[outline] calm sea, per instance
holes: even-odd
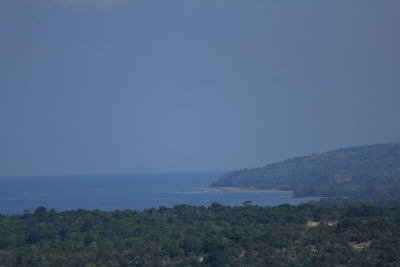
[[[224,173],[218,172],[204,172],[200,173],[169,173],[147,174],[87,175],[32,177],[0,177],[0,214],[13,214],[20,213],[25,209],[35,210],[38,206],[42,206],[59,211],[78,209],[99,209],[108,211],[119,209],[131,209],[142,210],[148,208],[163,206],[171,207],[178,204],[202,205],[207,206],[214,202],[230,206],[241,205],[244,201],[249,200],[256,204],[264,206],[273,206],[285,203],[296,204],[307,201],[309,199],[290,199],[291,194],[287,192],[273,192],[269,193],[261,192],[254,193],[242,192],[220,192],[209,188],[210,184]]]

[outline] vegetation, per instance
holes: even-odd
[[[247,202],[243,206],[237,207],[223,206],[215,203],[208,207],[198,207],[186,205],[179,205],[172,208],[161,207],[157,209],[149,209],[142,212],[131,210],[107,212],[96,210],[89,211],[85,210],[58,212],[41,207],[32,214],[0,216],[0,266],[397,266],[400,261],[400,206],[381,208],[370,206],[352,206],[336,208],[319,207],[309,204],[305,204],[297,206],[283,205],[276,207],[259,207]]]
[[[348,197],[351,201],[363,201],[367,200],[383,202],[396,202],[400,200],[400,143],[392,143],[348,148],[336,150],[322,154],[295,158],[281,162],[269,164],[262,168],[246,169],[227,173],[212,185],[222,187],[222,186],[265,189],[293,190],[296,196]]]

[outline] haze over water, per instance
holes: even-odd
[[[344,147],[399,141],[400,57],[399,13],[400,0],[296,1],[239,0],[163,1],[128,0],[0,0],[0,176],[21,175],[46,175],[233,170],[263,166],[267,163]]]

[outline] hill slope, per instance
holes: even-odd
[[[363,197],[367,196],[372,197],[377,196],[381,199],[390,200],[400,200],[400,143],[391,143],[347,148],[335,150],[323,154],[294,158],[281,162],[269,164],[264,167],[252,169],[245,169],[227,173],[211,185],[220,187],[224,186],[263,189],[270,189],[293,190],[296,196],[348,196]]]

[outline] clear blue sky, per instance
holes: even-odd
[[[307,0],[302,1],[232,0],[131,1],[116,0],[0,0],[0,176],[15,175],[227,170],[260,166],[290,157],[322,152],[332,149],[349,146],[400,141],[400,1],[339,0],[335,1]]]

